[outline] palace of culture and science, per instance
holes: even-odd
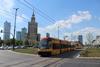
[[[33,11],[33,14],[31,18],[31,20],[32,21],[28,22],[28,35],[27,35],[29,43],[31,44],[35,43],[40,40],[40,34],[38,34],[38,24],[35,20],[35,16]]]

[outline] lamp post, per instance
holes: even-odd
[[[16,27],[16,23],[17,11],[19,8],[14,8],[15,10],[15,16],[14,27],[14,31],[13,42],[14,42],[13,46],[13,50],[15,50],[14,45],[15,47],[16,42],[15,41],[15,37]]]

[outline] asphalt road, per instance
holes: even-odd
[[[75,58],[80,51],[78,50],[74,51],[70,53],[71,52],[68,52],[64,54],[58,55],[60,56],[48,57],[42,57],[35,55],[31,55],[25,54],[17,53],[7,50],[0,50],[0,67],[100,67],[100,60],[96,59],[82,59],[78,58],[80,59]]]
[[[0,50],[0,67],[33,67],[33,65],[37,64],[39,62],[50,59],[51,58],[45,58],[34,55],[29,55],[18,53],[13,52],[8,50]]]
[[[81,50],[78,50],[74,51],[70,52],[72,53],[68,52],[63,54],[57,57],[64,59],[63,60],[53,63],[50,65],[50,64],[46,66],[49,67],[100,67],[100,58],[96,57],[98,58],[94,58],[90,57],[92,58],[86,58],[88,57],[84,58],[85,57],[81,58],[77,57],[79,55],[80,51]]]
[[[64,60],[56,63],[48,66],[49,67],[100,67],[100,60],[96,59],[64,59]]]

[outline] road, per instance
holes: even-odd
[[[62,61],[60,61],[54,64],[50,65],[47,66],[49,67],[100,67],[100,60],[96,59],[65,59]]]
[[[84,67],[82,66],[87,67],[91,67],[89,66],[94,67],[100,67],[100,60],[96,60],[92,59],[91,60],[87,59],[79,59],[75,58],[79,52],[80,51],[74,51],[70,53],[69,52],[64,54],[58,55],[60,56],[52,57],[41,57],[37,55],[32,55],[17,53],[13,52],[9,50],[0,50],[0,67],[74,67],[72,66],[77,67]]]

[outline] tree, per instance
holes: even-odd
[[[9,46],[10,44],[10,40],[5,40],[4,43]]]
[[[16,40],[16,45],[18,46],[22,45],[23,41],[19,40]]]
[[[2,46],[3,42],[3,40],[0,40],[0,46]]]
[[[92,46],[92,42],[94,39],[93,34],[89,32],[86,36],[88,45]]]
[[[25,39],[25,43],[24,44],[25,46],[29,46],[29,43],[27,39]]]

